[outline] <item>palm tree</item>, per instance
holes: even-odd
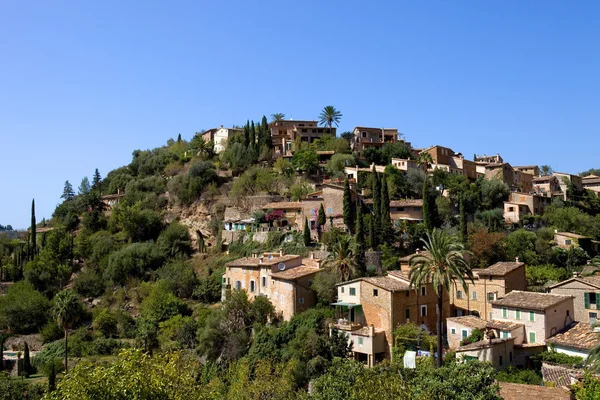
[[[597,256],[587,262],[589,263],[584,267],[584,271],[581,276],[593,276],[600,272],[600,256]]]
[[[457,282],[461,284],[465,292],[468,292],[468,286],[465,277],[469,278],[473,283],[473,272],[464,257],[466,253],[463,245],[456,236],[448,234],[441,230],[434,229],[431,233],[427,233],[426,239],[422,239],[426,253],[416,254],[408,261],[411,267],[409,278],[413,287],[418,288],[424,284],[431,283],[437,295],[437,364],[440,368],[442,364],[442,336],[443,318],[442,314],[443,302],[443,292],[449,292],[453,284]]]
[[[355,260],[351,246],[351,239],[347,236],[339,236],[330,253],[325,262],[325,267],[333,269],[338,275],[342,281],[347,281],[356,273],[356,265]]]
[[[328,126],[331,132],[332,125],[335,124],[339,128],[339,123],[342,116],[343,116],[341,112],[337,110],[334,106],[329,105],[324,107],[324,108],[319,116],[320,120],[319,121],[322,126]]]
[[[427,174],[427,170],[428,170],[430,165],[433,164],[433,159],[430,153],[428,152],[423,151],[419,153],[417,161],[417,165],[419,165],[423,167],[425,173]]]
[[[552,168],[548,165],[543,165],[540,167],[541,175],[544,176],[548,176],[552,174]]]
[[[598,344],[591,349],[585,363],[589,370],[594,373],[600,373],[600,344]]]
[[[283,113],[273,113],[275,114],[271,114],[272,120],[272,122],[279,121],[281,121],[285,119],[285,114]]]
[[[54,299],[54,305],[52,311],[57,324],[63,328],[65,339],[65,371],[68,371],[68,330],[77,319],[79,317],[81,309],[81,304],[73,291],[69,290],[63,290],[56,295]]]

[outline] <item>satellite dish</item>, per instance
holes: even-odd
[[[286,267],[285,263],[281,262],[278,264],[278,268],[280,271],[284,271]]]

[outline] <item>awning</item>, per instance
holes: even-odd
[[[351,307],[360,306],[360,304],[352,303],[341,302],[337,302],[335,303],[331,303],[331,305],[338,306],[342,306]]]

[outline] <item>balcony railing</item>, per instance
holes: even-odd
[[[355,322],[343,319],[338,319],[337,322],[331,324],[331,328],[333,328],[339,330],[347,331],[349,332],[361,329],[363,325],[357,322]]]

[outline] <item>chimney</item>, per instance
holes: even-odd
[[[375,329],[373,324],[372,323],[369,327],[369,334],[372,338],[373,337],[375,336]]]
[[[416,254],[419,254],[420,253],[420,249],[418,247],[416,250]]]
[[[574,278],[578,278],[580,274],[579,272],[575,271],[574,273],[573,271],[573,276]]]
[[[120,194],[120,188],[117,189],[117,194]]]
[[[515,262],[518,263],[519,263],[519,259],[518,255],[515,259]]]
[[[284,251],[282,247],[280,247],[279,252],[280,257],[283,257],[284,255]]]
[[[314,252],[310,252],[310,259],[315,259],[315,255]]]
[[[223,128],[223,125],[220,125],[220,128]]]
[[[259,264],[262,264],[263,262],[263,256],[260,256],[259,259]]]

